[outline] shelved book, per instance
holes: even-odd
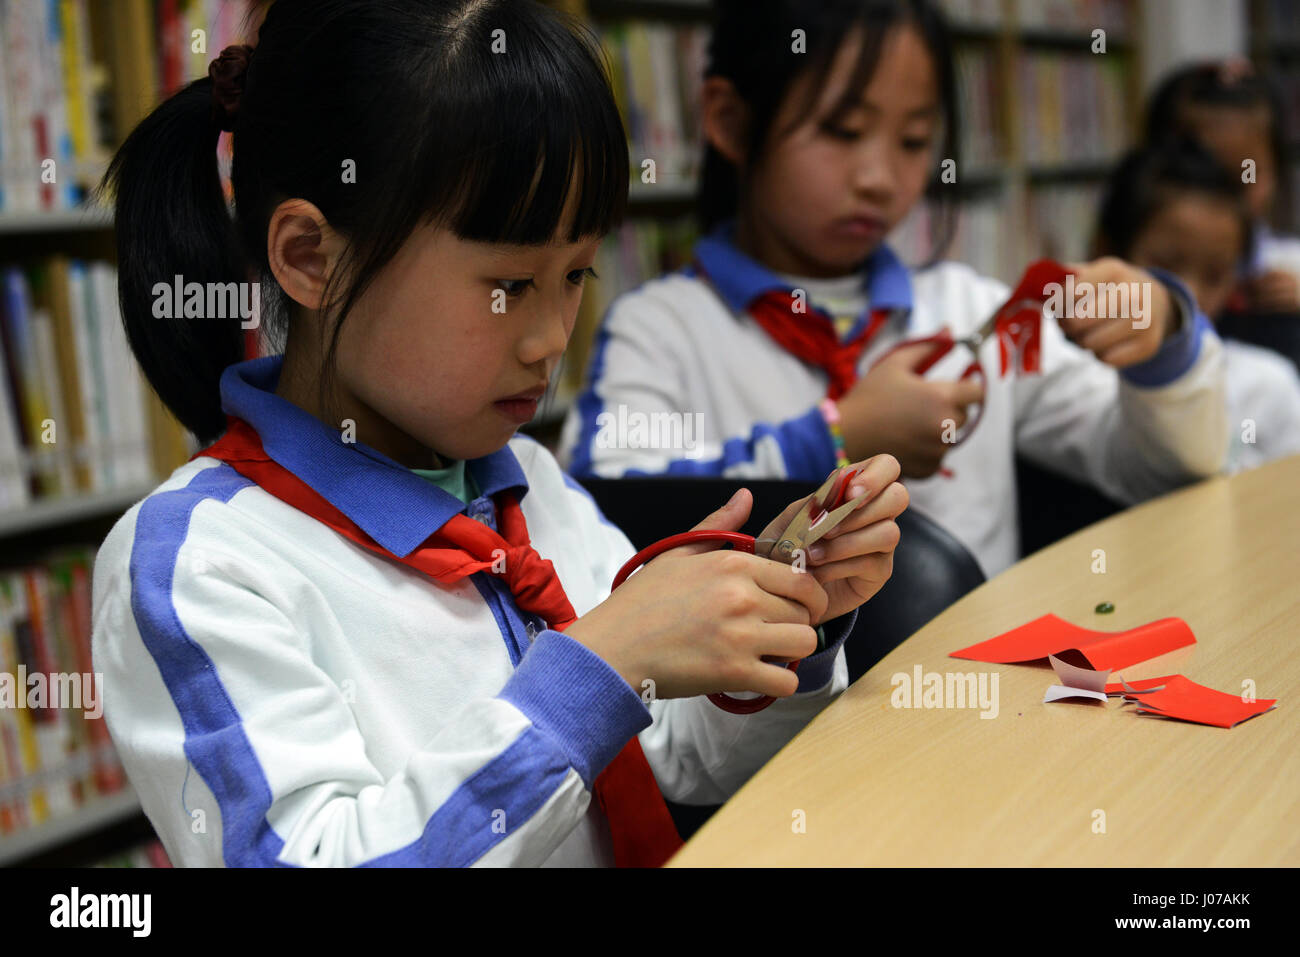
[[[160,842],[156,839],[151,839],[136,846],[94,862],[91,866],[99,868],[169,868],[173,866]]]
[[[70,209],[83,202],[103,172],[112,150],[153,105],[191,80],[206,75],[210,61],[227,45],[249,41],[265,0],[0,0],[0,214]],[[228,156],[228,137],[223,145]]]
[[[628,134],[633,181],[642,192],[653,195],[653,187],[641,182],[646,160],[654,160],[654,186],[690,187],[698,176],[703,141],[698,122],[699,95],[707,60],[708,27],[700,24],[679,25],[642,21],[603,25],[598,35],[611,65],[611,85]]]
[[[103,719],[103,690],[91,660],[91,577],[95,550],[88,547],[59,550],[40,563],[0,572],[0,835],[13,833],[73,814],[84,805],[121,791],[127,781]]]
[[[24,265],[0,266],[0,439],[0,514],[23,507],[33,501],[148,486],[186,460],[192,449],[185,430],[168,415],[146,383],[128,346],[118,309],[115,269],[108,263],[76,260],[61,255]]]

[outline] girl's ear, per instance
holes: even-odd
[[[740,96],[731,81],[723,77],[713,76],[705,79],[701,92],[702,130],[707,141],[714,149],[735,166],[740,167],[744,164],[750,119],[748,106]]]
[[[332,229],[323,214],[314,204],[302,199],[293,199],[281,203],[272,214],[268,228],[268,258],[271,270],[278,284],[293,301],[306,309],[319,310],[327,281],[340,261],[346,245],[342,237]]]

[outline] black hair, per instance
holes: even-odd
[[[1236,212],[1242,227],[1240,255],[1244,261],[1252,245],[1253,227],[1240,180],[1234,172],[1226,168],[1198,142],[1183,137],[1141,147],[1129,152],[1113,170],[1105,186],[1094,241],[1097,251],[1126,259],[1141,233],[1155,216],[1177,197],[1191,193],[1221,200]]]
[[[956,85],[952,42],[944,17],[929,0],[717,0],[705,77],[719,76],[731,81],[749,109],[751,123],[747,133],[746,156],[760,157],[771,136],[775,117],[792,86],[806,70],[814,77],[809,96],[798,115],[807,116],[824,87],[837,51],[854,28],[862,28],[863,41],[852,78],[829,118],[833,123],[858,105],[877,68],[885,37],[894,26],[915,26],[935,63],[944,123],[940,156],[958,162],[959,135]],[[738,213],[743,185],[734,165],[706,142],[696,211],[702,228],[706,232]],[[939,213],[930,263],[939,258],[953,236],[957,196],[953,188],[943,188],[935,196]],[[794,30],[804,30],[807,52],[793,52]]]
[[[1274,206],[1275,225],[1282,226],[1289,217],[1294,199],[1289,175],[1290,167],[1282,95],[1276,83],[1266,74],[1258,72],[1247,62],[1212,61],[1195,64],[1174,70],[1162,79],[1148,100],[1145,121],[1146,141],[1154,144],[1194,135],[1188,107],[1233,108],[1243,110],[1262,108],[1268,113],[1270,127],[1268,137],[1277,177],[1278,202]]]
[[[294,197],[310,201],[348,242],[343,262],[328,281],[325,301],[336,321],[320,385],[332,375],[341,325],[363,292],[418,226],[437,222],[466,240],[523,245],[543,245],[556,237],[575,174],[579,190],[567,243],[609,233],[625,216],[629,169],[626,135],[608,83],[608,66],[593,34],[575,18],[530,0],[277,0],[268,10],[247,70],[233,130],[233,219],[227,208],[218,172],[211,78],[197,79],[161,104],[135,128],[115,156],[99,190],[115,191],[120,304],[130,344],[149,382],[180,421],[204,443],[225,431],[218,384],[223,369],[243,358],[240,319],[153,319],[151,303],[153,285],[181,274],[187,282],[261,281],[264,330],[272,342],[285,342],[293,306],[269,273],[267,227],[277,204]],[[355,162],[354,182],[344,182],[344,161]]]

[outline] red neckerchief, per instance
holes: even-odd
[[[457,514],[406,557],[394,556],[294,474],[270,458],[264,450],[259,435],[246,421],[227,415],[227,431],[219,440],[191,457],[208,456],[222,460],[261,488],[370,550],[417,569],[442,584],[451,584],[478,571],[491,572],[504,551],[504,579],[519,609],[541,616],[557,631],[566,629],[577,618],[552,564],[533,550],[522,511],[514,495],[503,491],[496,499],[502,534],[463,514]],[[592,792],[609,821],[617,867],[658,867],[683,844],[635,735],[596,779]]]
[[[873,310],[866,326],[850,339],[842,341],[836,332],[832,318],[819,308],[811,306],[805,311],[795,312],[796,299],[790,292],[773,290],[761,295],[748,306],[747,311],[769,336],[788,352],[802,360],[825,370],[830,380],[828,397],[836,401],[856,382],[858,361],[866,346],[889,317],[890,311],[885,309]],[[707,274],[697,259],[695,268],[707,278]]]

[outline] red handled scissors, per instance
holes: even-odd
[[[957,346],[969,349],[972,359],[958,380],[976,379],[982,386],[988,383],[978,353],[988,338],[1000,334],[1004,347],[1013,350],[1010,362],[1004,357],[1003,372],[1009,367],[1036,372],[1038,328],[1051,283],[1063,283],[1068,270],[1058,262],[1042,259],[1027,268],[1020,282],[1009,298],[1000,306],[972,333],[959,339],[946,327],[936,334],[904,341],[890,348],[873,362],[873,367],[898,350],[924,344],[932,347],[912,369],[922,376]],[[957,446],[972,434],[982,416],[983,402],[957,433],[952,444]],[[1033,362],[1027,361],[1032,348]],[[943,468],[941,474],[952,474]]]
[[[640,551],[621,567],[610,590],[616,589],[638,568],[664,552],[682,545],[703,542],[729,543],[737,550],[792,565],[801,558],[812,544],[836,527],[860,504],[860,499],[847,499],[850,483],[862,470],[862,466],[846,466],[835,470],[817,491],[812,494],[790,523],[774,538],[757,538],[738,532],[701,530],[691,531],[668,537]],[[718,707],[733,714],[750,714],[763,710],[774,702],[774,697],[735,698],[723,693],[708,694],[709,700]],[[786,664],[790,670],[797,670],[798,660]]]

